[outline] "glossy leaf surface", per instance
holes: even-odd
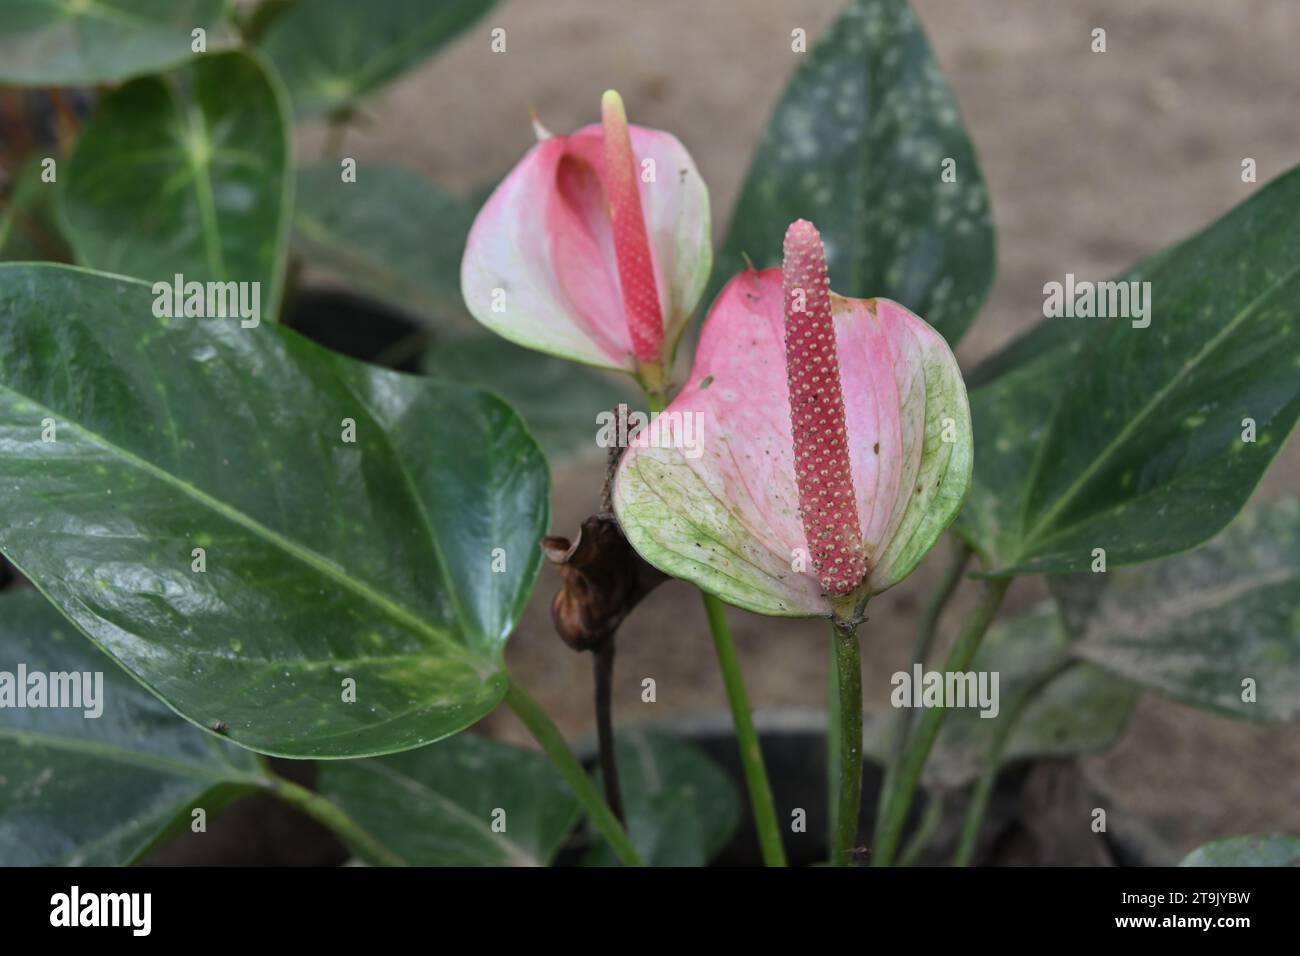
[[[120,865],[133,861],[176,822],[187,826],[191,807],[202,806],[209,814],[237,793],[260,786],[261,774],[252,753],[193,729],[88,642],[40,595],[33,591],[16,591],[0,596],[0,670],[16,678],[18,665],[24,665],[28,674],[102,674],[99,717],[87,718],[86,707],[0,708],[0,863],[7,865]],[[83,678],[82,703],[95,678]]]
[[[1136,319],[1050,318],[972,377],[971,403],[979,467],[958,529],[1002,572],[1070,572],[1090,569],[1100,547],[1109,567],[1146,561],[1193,547],[1219,531],[1240,510],[1300,416],[1300,198],[1300,171],[1292,170],[1194,237],[1142,263],[1119,281],[1149,283],[1149,326]]]
[[[955,346],[975,316],[991,284],[995,267],[995,239],[983,177],[971,142],[962,126],[955,98],[941,73],[918,20],[906,0],[853,0],[808,54],[789,53],[800,64],[775,111],[749,171],[714,273],[709,302],[726,281],[745,266],[744,253],[758,268],[778,263],[786,225],[800,218],[816,221],[825,242],[832,287],[843,296],[892,298],[923,317]],[[946,162],[956,181],[945,181]]]
[[[416,747],[460,730],[493,709],[505,690],[502,650],[531,590],[540,559],[537,543],[547,524],[549,490],[545,462],[515,414],[495,396],[355,363],[270,323],[246,330],[235,320],[155,319],[148,285],[67,267],[0,265],[0,548],[80,629],[183,715],[204,727],[224,721],[232,740],[257,750],[291,756],[361,756]]]

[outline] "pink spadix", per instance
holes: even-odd
[[[782,276],[785,307],[785,352],[799,512],[808,541],[810,557],[825,592],[832,595],[846,595],[855,589],[867,575],[852,476],[845,412],[830,295],[829,276],[821,237],[813,223],[799,219],[788,228],[785,238]]]
[[[656,286],[653,263],[639,192],[636,161],[632,148],[624,105],[618,93],[610,90],[602,96],[602,119],[605,170],[603,180],[608,205],[623,301],[623,307],[634,352],[640,362],[659,361],[663,344],[663,318]]]
[[[692,582],[732,604],[761,613],[788,616],[828,616],[847,623],[857,619],[869,598],[899,582],[916,567],[960,510],[969,486],[973,456],[968,401],[958,366],[944,339],[904,305],[882,298],[855,299],[836,295],[828,286],[826,252],[814,225],[800,220],[786,234],[783,269],[744,270],[723,287],[706,319],[689,379],[665,411],[698,422],[698,442],[692,449],[658,446],[641,434],[619,464],[614,491],[615,512],[630,543],[648,562],[666,573]]]

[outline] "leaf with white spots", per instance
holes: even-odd
[[[96,671],[102,675],[101,714],[88,719],[85,708],[0,708],[0,862],[10,866],[119,865],[134,861],[174,828],[189,825],[191,808],[202,807],[209,816],[235,796],[262,787],[262,776],[252,753],[195,730],[91,645],[38,592],[24,591],[0,596],[0,670],[16,677],[20,663],[31,673],[81,674],[84,688],[92,688]]]
[[[1149,283],[1149,326],[1134,318],[1049,318],[971,376],[977,467],[970,499],[956,527],[1000,573],[1091,571],[1096,549],[1104,549],[1108,569],[1162,557],[1200,544],[1224,527],[1244,504],[1300,417],[1300,170],[1292,170],[1193,237],[1145,261],[1117,281]]]
[[[770,122],[748,174],[715,270],[707,302],[744,264],[745,254],[758,268],[778,262],[785,226],[801,217],[816,222],[825,241],[832,287],[844,296],[892,298],[924,318],[954,346],[974,318],[991,284],[995,267],[995,239],[983,177],[971,142],[962,126],[954,96],[936,64],[923,31],[907,0],[853,0],[809,53],[788,55],[800,64]],[[946,160],[951,160],[955,181],[945,181]]]
[[[96,106],[61,174],[60,210],[68,239],[79,262],[90,267],[171,285],[180,273],[186,282],[247,283],[245,303],[251,308],[253,283],[257,283],[259,319],[276,320],[286,263],[293,192],[287,107],[278,81],[259,58],[240,52],[206,55],[173,72],[141,78],[107,94]]]
[[[1192,552],[1117,573],[1056,576],[1048,578],[1074,637],[1073,653],[1141,687],[1193,705],[1259,721],[1289,721],[1300,715],[1300,501],[1289,499],[1248,510],[1214,540]]]
[[[90,638],[186,718],[206,728],[222,721],[231,740],[258,751],[297,757],[367,756],[417,747],[459,731],[495,708],[505,691],[504,646],[530,594],[541,561],[537,543],[547,527],[550,491],[545,460],[514,411],[493,395],[356,363],[269,322],[247,330],[234,319],[156,319],[148,284],[63,266],[0,264],[0,549]],[[196,571],[196,548],[204,549],[205,568]]]
[[[467,733],[424,748],[392,756],[362,760],[322,762],[319,771],[320,793],[344,810],[361,828],[407,863],[420,866],[541,866],[549,864],[579,819],[579,804],[554,766],[544,756]]]

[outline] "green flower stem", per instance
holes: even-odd
[[[556,725],[535,700],[512,679],[508,685],[505,700],[564,778],[587,812],[590,819],[622,863],[629,866],[644,866],[643,862],[625,830],[566,742]]]
[[[765,866],[786,866],[786,860],[774,803],[737,656],[722,601],[712,595],[701,592],[730,706],[743,768]]]
[[[838,777],[837,798],[830,861],[832,866],[845,866],[851,862],[856,845],[860,812],[862,767],[862,688],[859,644],[855,627],[845,627],[833,623],[832,630],[836,676],[834,735],[837,745],[837,757],[834,761]]]
[[[972,555],[971,546],[956,538],[956,548],[940,582],[930,599],[919,622],[912,653],[912,662],[925,664],[936,634],[938,622],[944,609],[964,577],[965,569]],[[882,833],[885,808],[890,800],[910,734],[913,714],[912,708],[898,708],[891,729],[891,739],[888,761],[879,792],[874,842],[879,843]]]
[[[383,866],[405,866],[409,865],[403,858],[386,847],[358,824],[339,807],[324,797],[276,774],[271,770],[269,764],[264,761],[263,766],[267,777],[266,784],[275,795],[308,815],[332,831],[350,848],[365,860]]]
[[[914,737],[908,746],[899,769],[897,784],[887,796],[887,804],[882,810],[880,835],[875,845],[872,866],[887,866],[893,862],[912,801],[924,767],[948,712],[944,707],[925,710]],[[985,633],[992,622],[1011,582],[1010,577],[986,580],[984,592],[980,602],[967,618],[960,635],[945,662],[944,671],[949,673],[966,671]]]
[[[827,763],[826,789],[828,821],[827,846],[834,844],[837,823],[838,805],[837,785],[840,778],[840,758],[841,720],[839,704],[839,682],[836,645],[833,639],[828,646],[827,713],[826,757]]]
[[[1003,753],[1029,704],[1053,681],[1077,662],[1074,658],[1065,658],[1040,676],[1018,696],[1007,712],[990,743],[983,771],[970,803],[953,861],[953,866],[968,866],[973,855],[989,801],[997,779]]]
[[[936,791],[927,802],[924,813],[915,830],[904,847],[898,859],[897,866],[908,867],[915,865],[936,835],[943,820],[945,801],[942,791]]]

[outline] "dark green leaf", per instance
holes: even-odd
[[[1300,713],[1300,500],[1292,499],[1249,510],[1212,542],[1187,554],[1118,573],[1075,575],[1050,579],[1064,610],[1067,625],[1077,638],[1072,652],[1142,687],[1191,704],[1261,721],[1288,721]],[[1254,701],[1243,702],[1243,680],[1252,680]]]
[[[520,347],[495,336],[473,336],[438,344],[425,357],[425,370],[434,377],[475,385],[498,393],[521,413],[531,432],[551,460],[596,449],[597,414],[624,401],[635,407],[635,399],[620,381],[597,370]]]
[[[290,756],[361,756],[413,748],[461,730],[494,708],[505,690],[502,651],[529,595],[540,561],[538,541],[547,526],[549,494],[545,461],[515,414],[495,396],[357,364],[270,323],[246,330],[236,320],[155,319],[148,285],[66,267],[0,265],[0,548],[84,632],[183,715],[205,727],[223,720],[232,740],[258,750]],[[206,548],[206,572],[192,571],[196,547]],[[345,680],[355,680],[356,703],[342,700]],[[57,424],[56,442],[43,441],[49,419]],[[346,442],[344,419],[355,422],[355,442]]]
[[[104,83],[167,68],[192,58],[192,30],[205,28],[209,51],[221,41],[220,22],[225,12],[226,0],[5,0],[0,26],[0,83],[23,85],[76,85]]]
[[[1195,850],[1180,862],[1178,866],[1193,867],[1237,867],[1246,866],[1279,867],[1300,866],[1300,838],[1282,835],[1251,835],[1227,838],[1206,844]]]
[[[264,47],[284,77],[299,115],[314,115],[348,109],[360,99],[421,62],[474,23],[493,6],[496,0],[387,0],[381,3],[366,3],[353,0],[313,0],[301,3],[278,19],[265,36]]]
[[[295,247],[308,263],[332,272],[354,289],[392,305],[434,326],[466,317],[465,327],[469,327],[460,290],[460,265],[473,212],[464,201],[445,192],[417,175],[396,167],[360,165],[355,182],[343,182],[339,164],[323,164],[300,170],[295,225]]]
[[[637,727],[618,730],[616,749],[629,835],[643,859],[651,866],[704,866],[731,841],[740,822],[739,796],[733,783],[710,759],[689,744],[671,736]],[[584,865],[616,865],[616,858],[602,841],[589,852]]]
[[[970,392],[978,464],[968,503],[957,527],[1003,573],[1082,571],[1091,567],[1094,549],[1104,548],[1108,567],[1150,560],[1193,547],[1219,531],[1239,511],[1300,416],[1300,169],[1291,171],[1196,236],[1136,267],[1119,281],[1151,282],[1150,326],[1140,329],[1127,319],[1051,318],[993,363],[998,375],[978,372],[971,379],[990,382]],[[1243,441],[1246,418],[1254,421],[1255,441]]]
[[[785,92],[751,166],[714,273],[709,301],[729,278],[743,268],[745,252],[757,267],[779,264],[785,229],[796,218],[813,220],[825,241],[832,288],[843,296],[892,298],[916,312],[956,345],[988,293],[995,267],[995,241],[983,178],[971,142],[964,131],[954,97],[935,62],[922,29],[906,0],[854,0],[805,59]],[[956,182],[942,182],[943,162],[954,159]]]
[[[548,864],[578,821],[580,806],[554,767],[543,756],[467,733],[427,747],[393,756],[356,761],[327,761],[320,766],[320,792],[341,808],[374,837],[414,866],[531,866]]]
[[[25,665],[27,673],[102,674],[102,688],[95,703],[103,706],[99,717],[86,717],[86,708],[17,709],[11,704],[0,709],[0,859],[7,865],[121,865],[136,859],[177,822],[188,823],[191,807],[203,807],[209,814],[237,793],[261,786],[261,774],[251,753],[194,730],[92,646],[39,594],[28,590],[0,597],[0,670],[16,678],[19,665]]]
[[[193,282],[259,282],[260,314],[273,321],[277,313],[288,243],[293,183],[287,164],[290,153],[289,128],[281,90],[259,60],[240,52],[206,56],[179,70],[134,81],[104,98],[87,124],[69,161],[60,198],[67,234],[79,260],[88,266],[138,277],[149,282],[172,282],[176,273]]]

